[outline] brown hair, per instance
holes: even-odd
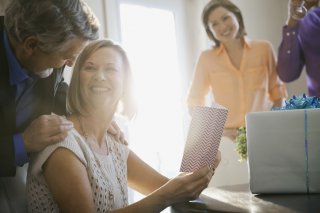
[[[245,30],[243,18],[240,9],[234,4],[231,1],[227,0],[210,0],[205,7],[202,12],[202,22],[204,26],[206,32],[209,38],[209,39],[213,41],[217,47],[220,46],[220,41],[216,39],[212,32],[208,23],[209,16],[212,11],[219,7],[222,7],[233,13],[236,17],[239,23],[239,28],[238,37],[241,37],[247,35],[246,31]]]

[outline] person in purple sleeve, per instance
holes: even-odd
[[[278,60],[277,71],[281,80],[285,82],[291,82],[298,79],[304,67],[306,69],[307,79],[308,95],[313,96],[320,97],[320,22],[320,11],[319,0],[290,0],[288,6],[288,17],[286,25],[283,28],[283,34],[281,43],[278,50]]]

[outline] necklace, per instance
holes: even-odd
[[[77,116],[78,121],[80,126],[81,134],[83,135],[84,139],[94,158],[94,160],[101,172],[104,177],[103,177],[107,183],[106,185],[108,189],[105,197],[108,199],[108,210],[110,210],[114,208],[115,202],[114,189],[111,184],[109,179],[111,174],[107,174],[106,169],[103,165],[104,165],[101,161],[96,155],[94,151],[92,149],[90,145],[89,138],[89,136],[85,130],[83,126],[82,120],[80,116]],[[121,182],[121,178],[119,176],[120,171],[118,171],[115,159],[115,155],[116,155],[120,156],[120,152],[116,146],[114,150],[111,150],[111,148],[109,145],[108,137],[105,137],[106,139],[107,152],[111,155],[113,167],[114,167],[116,178],[120,187],[121,195],[123,203],[123,205],[127,205],[128,204],[127,195],[127,191],[125,190],[127,186]],[[113,154],[112,151],[116,151]]]

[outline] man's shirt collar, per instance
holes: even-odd
[[[3,31],[4,34],[3,39],[4,46],[6,57],[7,55],[7,59],[9,71],[10,85],[16,85],[22,81],[28,78],[30,78],[29,77],[26,72],[21,66],[18,61],[13,51],[10,46],[9,41],[8,35],[7,35],[6,31]]]

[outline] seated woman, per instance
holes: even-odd
[[[31,159],[27,181],[28,201],[28,212],[75,212],[79,213],[102,212],[158,212],[175,203],[194,199],[198,197],[202,190],[206,188],[220,160],[220,155],[212,165],[206,166],[192,173],[183,173],[172,179],[168,179],[157,172],[145,163],[126,146],[117,142],[116,138],[106,132],[118,108],[118,103],[121,102],[123,114],[129,115],[131,102],[130,93],[130,72],[129,63],[125,52],[121,47],[108,40],[99,40],[89,44],[79,56],[75,64],[68,94],[67,107],[70,115],[66,118],[74,123],[74,128],[68,133],[68,137],[64,141],[46,148]],[[148,196],[134,204],[128,205],[127,185]]]

